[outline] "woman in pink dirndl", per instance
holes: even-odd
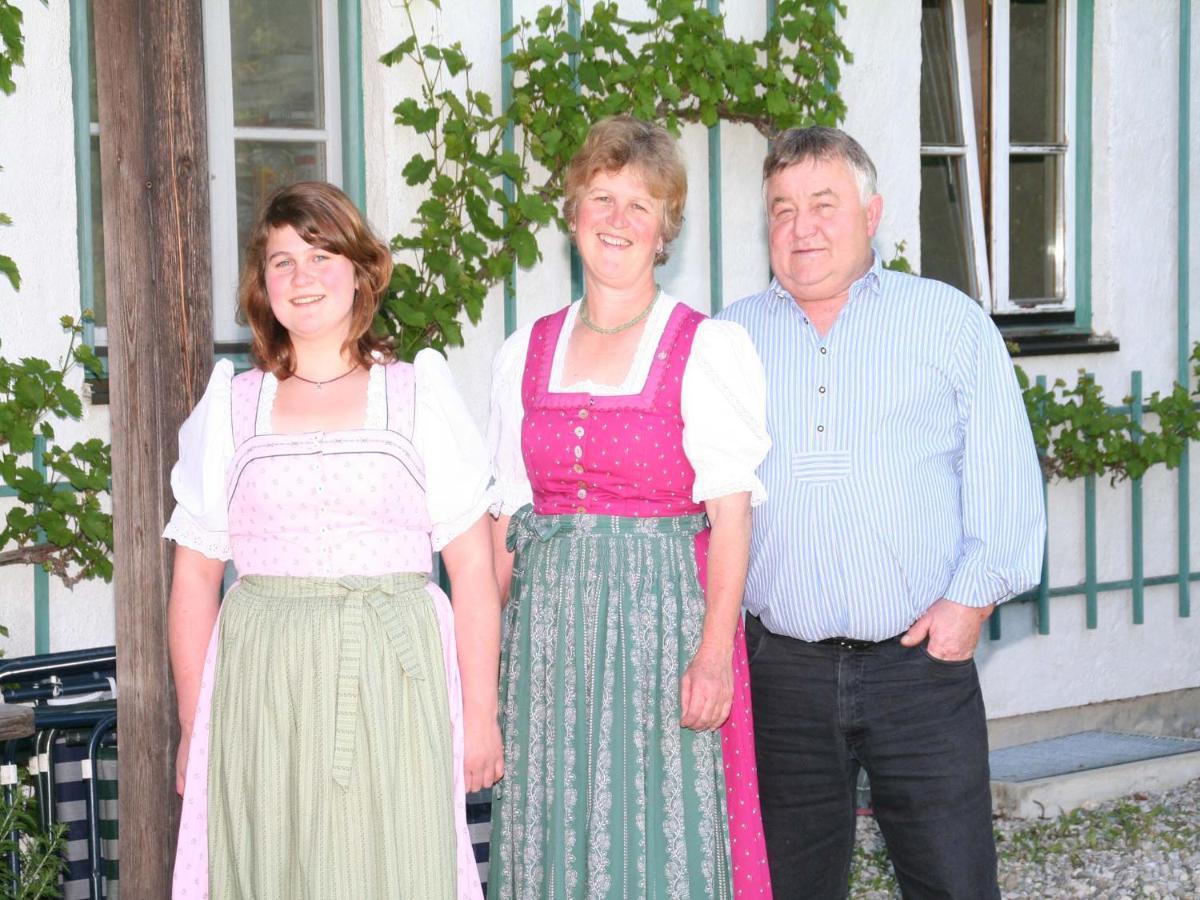
[[[465,792],[491,785],[503,772],[497,717],[499,606],[485,512],[491,501],[488,456],[440,354],[422,350],[411,365],[396,361],[388,344],[371,334],[372,321],[391,272],[391,256],[343,193],[327,184],[305,183],[281,189],[269,198],[248,244],[239,300],[253,335],[256,368],[235,377],[230,362],[217,363],[206,393],[180,432],[180,459],[171,476],[177,505],[165,535],[178,543],[168,620],[182,734],[176,778],[184,799],[173,884],[175,900],[479,898],[480,884],[465,821]],[[434,551],[439,549],[453,586],[454,605],[428,580]],[[225,560],[232,559],[240,578],[217,607]]]
[[[711,320],[658,290],[653,274],[681,225],[687,177],[676,144],[662,128],[621,116],[595,125],[567,171],[565,215],[584,266],[585,298],[513,334],[496,357],[489,433],[498,492],[498,570],[503,593],[508,583],[500,696],[507,774],[495,789],[488,893],[492,898],[769,897],[771,891],[759,810],[747,662],[739,609],[748,556],[751,507],[765,498],[755,470],[767,452],[764,374],[747,334],[733,323]]]

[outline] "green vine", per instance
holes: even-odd
[[[102,368],[93,350],[82,342],[83,324],[64,316],[60,322],[70,336],[67,352],[57,365],[32,356],[14,362],[0,355],[0,483],[14,491],[16,503],[8,509],[0,528],[0,565],[39,564],[69,586],[94,576],[112,580],[112,517],[102,509],[101,498],[108,493],[111,474],[111,448],[99,438],[77,442],[67,449],[55,443],[55,420],[82,418],[83,404],[78,394],[67,385],[67,377],[78,365],[101,376]],[[0,0],[0,92],[10,96],[16,88],[12,76],[14,67],[24,63],[23,13],[6,0]],[[21,278],[14,260],[0,254],[0,272],[18,292]],[[32,458],[39,444],[44,447],[40,469]],[[11,218],[0,213],[0,225],[11,225]]]
[[[14,67],[23,65],[24,57],[24,40],[21,28],[23,20],[23,12],[7,0],[0,0],[0,93],[11,96],[16,86],[12,76]],[[0,253],[0,275],[5,276],[15,291],[20,289],[20,275],[15,261],[7,255]],[[0,211],[0,227],[12,226],[12,218]]]
[[[426,189],[410,228],[392,240],[400,257],[380,318],[407,359],[427,345],[441,349],[462,344],[461,316],[477,324],[489,290],[519,267],[530,267],[540,259],[537,231],[553,222],[563,226],[559,213],[564,169],[592,123],[605,116],[626,113],[660,122],[676,134],[684,124],[745,123],[769,136],[784,128],[806,124],[838,124],[846,109],[837,92],[841,65],[852,58],[834,27],[845,6],[818,0],[781,0],[765,37],[753,42],[727,37],[724,19],[698,0],[649,0],[645,19],[622,18],[615,2],[598,2],[575,36],[566,25],[569,0],[541,8],[532,20],[522,19],[508,36],[514,48],[505,60],[513,74],[512,101],[505,109],[471,83],[471,65],[460,44],[421,43],[412,13],[418,0],[403,0],[410,34],[381,60],[387,65],[408,65],[417,73],[418,95],[403,100],[393,109],[396,123],[422,137],[425,145],[401,170],[408,184]],[[1150,425],[1133,421],[1130,397],[1122,408],[1110,408],[1095,382],[1083,375],[1073,387],[1062,380],[1041,388],[1016,367],[1044,472],[1051,479],[1106,475],[1113,481],[1139,477],[1152,465],[1178,466],[1189,441],[1200,439],[1200,415],[1187,385],[1151,395],[1142,406]],[[903,241],[897,244],[888,268],[912,272]],[[1200,378],[1200,355],[1192,355]]]
[[[1136,422],[1131,410],[1137,398],[1126,396],[1121,407],[1110,407],[1093,378],[1081,370],[1074,386],[1059,378],[1048,388],[1034,383],[1019,365],[1016,369],[1043,469],[1049,479],[1074,479],[1090,475],[1109,477],[1111,484],[1127,478],[1138,479],[1151,467],[1162,463],[1170,469],[1178,467],[1191,441],[1200,440],[1200,412],[1196,404],[1200,391],[1177,383],[1166,393],[1155,391],[1142,404],[1143,413],[1154,419],[1154,428]],[[1191,358],[1193,376],[1200,380],[1200,341],[1193,346]]]
[[[101,507],[101,498],[108,493],[111,471],[111,447],[96,437],[65,448],[55,443],[54,419],[81,419],[83,408],[79,395],[67,385],[67,377],[77,365],[99,376],[103,369],[93,350],[81,341],[83,325],[66,316],[60,322],[70,334],[70,343],[62,361],[57,366],[36,357],[13,362],[0,355],[0,481],[15,490],[17,504],[6,512],[0,532],[0,564],[40,564],[69,586],[94,576],[112,580],[112,517]],[[29,462],[38,436],[45,442],[42,471]]]
[[[532,20],[522,19],[509,35],[515,48],[505,61],[513,70],[513,99],[506,109],[471,83],[471,65],[459,44],[420,43],[412,12],[417,0],[403,0],[410,34],[380,60],[387,65],[409,65],[417,72],[418,96],[404,99],[394,109],[395,122],[422,137],[426,146],[407,161],[402,171],[407,183],[427,191],[410,228],[391,242],[400,257],[380,315],[405,358],[427,345],[441,349],[462,344],[461,315],[477,324],[488,291],[519,267],[531,267],[540,257],[536,234],[552,221],[560,224],[563,170],[594,121],[621,112],[660,122],[676,134],[685,123],[743,122],[768,135],[797,124],[837,124],[846,110],[836,90],[842,64],[852,58],[835,31],[836,16],[845,14],[844,5],[820,0],[780,0],[768,31],[758,42],[728,38],[723,18],[697,0],[649,0],[647,19],[622,18],[615,2],[597,2],[576,37],[567,29],[567,4],[543,7]],[[506,149],[505,133],[513,135],[512,149]]]

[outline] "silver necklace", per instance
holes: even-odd
[[[597,325],[589,318],[587,310],[587,299],[586,295],[580,300],[579,320],[589,329],[600,334],[610,335],[622,332],[635,326],[647,318],[661,294],[661,289],[657,284],[654,296],[650,302],[638,315],[624,323],[611,327],[605,327]]]
[[[307,378],[293,372],[292,377],[316,387],[318,391],[322,389],[324,385],[338,381],[346,377],[355,371],[359,367],[356,362],[349,370],[335,377],[319,381]]]

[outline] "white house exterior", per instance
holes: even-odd
[[[838,29],[854,55],[839,85],[849,111],[843,127],[861,141],[876,161],[886,210],[876,246],[886,261],[903,240],[906,258],[924,272],[942,244],[922,232],[922,146],[928,174],[958,166],[965,258],[980,277],[977,291],[1008,327],[1039,327],[1072,352],[1020,356],[1027,373],[1074,381],[1080,368],[1093,372],[1113,404],[1129,393],[1131,371],[1141,370],[1144,393],[1167,389],[1179,376],[1180,325],[1187,348],[1200,336],[1200,287],[1186,262],[1200,257],[1196,202],[1185,219],[1188,183],[1200,180],[1200,115],[1196,115],[1197,28],[1186,31],[1190,0],[1047,0],[1057,22],[1046,57],[1057,66],[1062,134],[1037,149],[989,136],[991,171],[978,171],[973,136],[946,143],[922,134],[923,4],[917,0],[851,0]],[[1033,601],[1003,608],[999,639],[983,638],[978,656],[990,716],[1002,717],[1200,687],[1200,605],[1191,589],[1191,615],[1183,616],[1177,582],[1144,586],[1144,624],[1133,624],[1132,588],[1105,589],[1106,582],[1129,583],[1134,571],[1131,488],[1100,481],[1093,487],[1095,546],[1089,580],[1087,492],[1082,481],[1049,487],[1049,586],[1080,591],[1050,598],[1048,634]],[[92,207],[80,187],[90,163],[75,153],[87,138],[85,89],[74,90],[85,55],[71,35],[88,3],[18,1],[25,14],[26,65],[16,71],[17,92],[0,100],[0,206],[16,223],[0,232],[0,247],[18,262],[25,282],[18,294],[0,279],[0,354],[58,358],[66,348],[58,317],[78,314],[94,290],[80,239]],[[297,138],[318,151],[291,154],[340,182],[361,154],[367,216],[384,236],[404,231],[420,197],[400,174],[415,145],[413,136],[392,124],[391,108],[412,91],[411,72],[375,61],[407,34],[407,18],[398,0],[313,0],[326,28],[310,49],[324,59],[325,122]],[[686,226],[662,278],[665,288],[704,310],[760,289],[769,277],[758,177],[766,140],[744,125],[721,127],[719,169],[711,173],[708,133],[695,126],[682,135],[691,181]],[[232,32],[228,4],[205,0],[217,339],[227,343],[240,338],[230,312],[236,261],[236,150],[281,140],[268,126],[235,126],[229,113]],[[39,611],[32,568],[0,568],[0,621],[12,632],[0,645],[9,657],[113,642],[112,587],[88,582],[69,591],[52,581]],[[1054,236],[1045,302],[1029,317],[1015,284],[983,267],[1027,250],[1002,240],[1013,185],[1029,167],[1055,172],[1061,196],[1045,226]],[[422,39],[461,42],[474,65],[472,86],[500,97],[502,15],[531,16],[544,0],[444,0],[441,10],[413,3]],[[1147,474],[1142,485],[1144,574],[1148,578],[1179,573],[1180,475],[1160,467]],[[997,35],[1012,27],[1005,0],[994,0],[993,57],[982,61],[943,45],[936,61],[926,45],[926,70],[959,62],[959,88],[992,73],[992,129],[1030,100],[1003,75],[1011,60]],[[504,303],[496,288],[478,326],[466,328],[466,348],[449,353],[452,367],[481,428],[485,422],[491,357],[505,336]],[[569,254],[564,237],[550,230],[542,234],[543,263],[517,275],[517,322],[522,325],[570,300]],[[1183,509],[1189,528],[1188,571],[1200,571],[1200,458],[1193,447]],[[770,4],[764,0],[727,0],[723,7],[731,34],[755,37],[764,32]],[[932,40],[931,15],[959,17],[938,34],[966,37],[982,0],[946,0],[938,12],[926,11],[926,41]],[[59,437],[109,436],[108,407],[89,401],[83,423],[63,425]],[[361,80],[361,121],[339,99],[333,76]],[[361,66],[333,35],[357,22]],[[710,254],[710,214],[720,192],[719,255]],[[1095,584],[1094,624],[1088,628],[1086,581]],[[994,244],[984,244],[983,215],[991,216]],[[624,0],[622,10],[637,16],[643,4]],[[1022,162],[1002,166],[1004,146]],[[991,186],[992,206],[973,201]]]

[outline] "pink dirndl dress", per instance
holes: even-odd
[[[490,897],[577,896],[621,896],[632,890],[652,891],[653,875],[630,873],[628,860],[617,866],[626,872],[604,871],[612,863],[593,847],[555,846],[560,836],[536,834],[577,794],[594,791],[590,785],[574,786],[568,773],[564,797],[541,799],[553,808],[540,814],[529,809],[544,792],[531,761],[536,748],[508,753],[512,741],[546,740],[536,717],[513,692],[532,678],[532,690],[545,691],[535,662],[516,658],[523,651],[541,647],[537,621],[521,625],[522,584],[536,579],[570,578],[552,562],[546,572],[528,571],[522,564],[523,549],[567,531],[612,534],[637,528],[618,525],[613,516],[666,522],[702,518],[703,506],[691,500],[695,472],[683,450],[680,402],[683,373],[702,314],[679,303],[671,314],[640,395],[606,396],[548,390],[553,357],[568,310],[538,320],[531,333],[522,384],[522,451],[534,498],[533,510],[515,513],[508,546],[517,552],[501,688],[508,774],[497,790],[489,881]],[[734,642],[734,694],[731,715],[719,732],[730,870],[717,863],[717,880],[730,877],[735,898],[772,896],[759,800],[748,664],[744,632],[739,620]],[[729,889],[709,880],[708,888],[697,888],[695,871],[685,872],[676,860],[669,863],[664,896],[729,896]],[[695,533],[692,563],[702,591],[706,582],[709,529],[701,526]],[[538,857],[538,842],[575,863],[576,872],[556,872],[564,860]],[[617,788],[604,786],[588,804],[588,817]],[[577,727],[572,716],[599,714],[567,710],[552,714],[567,727]],[[602,832],[587,836],[592,845],[607,843]],[[601,582],[609,573],[593,572],[581,576]],[[513,635],[524,627],[534,628],[532,636]],[[616,639],[597,631],[593,641]],[[529,586],[536,605],[539,587]],[[678,692],[678,682],[660,688]],[[575,551],[566,551],[560,560],[573,558]]]
[[[387,422],[382,428],[323,433],[270,434],[268,422],[259,422],[263,373],[255,370],[235,377],[232,384],[233,460],[227,474],[229,541],[239,575],[325,578],[344,581],[347,595],[364,595],[363,585],[392,573],[430,573],[432,557],[429,519],[423,491],[423,466],[412,445],[414,422],[414,373],[411,364],[394,363],[386,366]],[[222,622],[218,620],[208,645],[193,728],[171,894],[175,900],[203,900],[209,896],[209,809],[220,790],[209,783],[210,744]],[[478,898],[482,891],[465,819],[462,706],[452,611],[447,597],[435,584],[424,583],[434,612],[441,645],[441,670],[436,676],[445,680],[452,764],[453,848],[458,898]],[[347,729],[342,726],[346,714],[339,708],[338,735],[329,735],[328,770],[295,774],[297,778],[346,780],[363,774],[351,768],[355,749],[339,745],[346,730],[354,741],[354,710]],[[387,696],[362,696],[352,678],[348,682],[359,717],[365,704],[389,702]],[[362,628],[382,627],[367,609]],[[363,828],[375,828],[379,823],[365,822]],[[344,612],[341,630],[349,629]]]

